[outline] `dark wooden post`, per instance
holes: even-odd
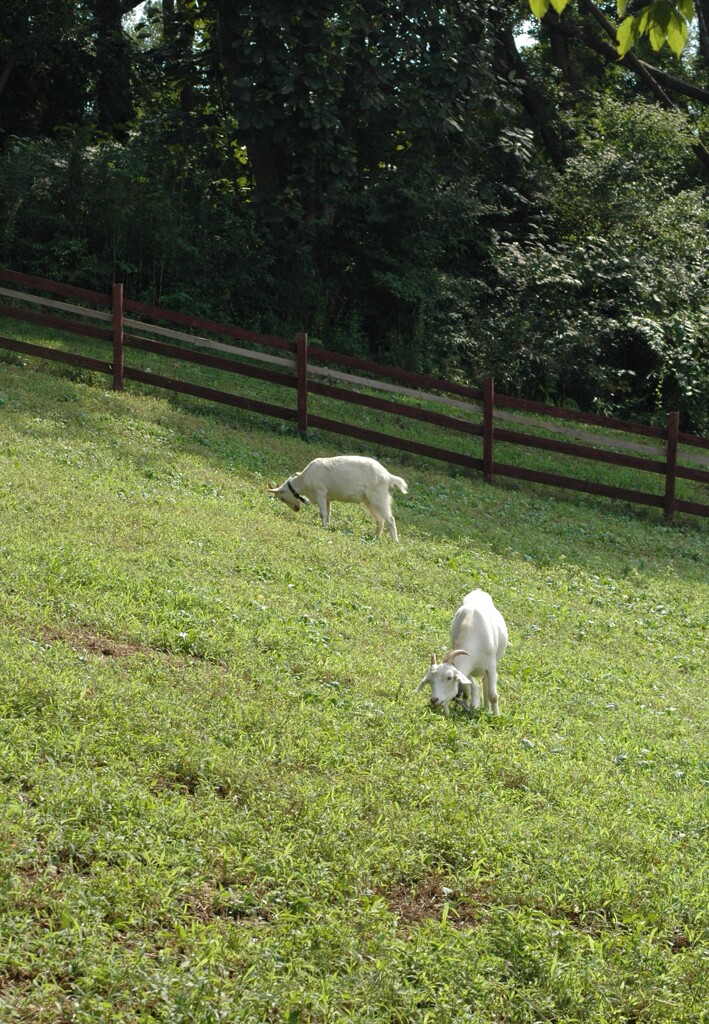
[[[484,381],[483,428],[483,469],[486,481],[494,484],[494,379],[487,376]]]
[[[300,434],[304,436],[307,432],[308,424],[308,384],[307,361],[308,339],[307,333],[301,332],[296,335],[296,343],[297,347],[296,358],[297,398],[297,428]]]
[[[670,521],[674,517],[676,497],[675,493],[679,424],[679,412],[669,412],[668,417],[666,463],[666,474],[664,504],[664,512],[666,520]]]
[[[124,386],[124,359],[123,336],[124,311],[123,306],[123,283],[114,283],[112,293],[112,320],[113,342],[113,390],[122,391]]]

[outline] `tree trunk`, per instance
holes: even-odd
[[[0,74],[0,94],[1,96],[12,73],[18,61],[18,50],[13,44]],[[31,16],[36,5],[36,0],[28,0],[22,13],[18,19],[18,24],[10,28],[10,34],[16,39],[22,35],[27,27]]]
[[[233,17],[235,13],[231,0],[215,0],[217,49],[233,111],[239,111],[250,101],[253,88],[250,84],[244,85],[240,80],[244,71],[235,55]],[[285,183],[285,178],[282,172],[283,160],[278,152],[269,132],[252,127],[239,133],[245,146],[256,189],[265,196],[274,196],[280,193]]]
[[[563,19],[568,21],[568,11],[559,16],[551,7],[545,17],[543,23],[549,33],[550,53],[552,62],[559,70],[565,83],[576,93],[582,88],[582,84],[574,66],[569,36],[563,29]]]
[[[709,69],[709,0],[695,0],[695,8],[697,16],[699,47],[701,53],[706,67]]]
[[[17,62],[17,52],[11,52],[0,74],[0,95],[2,95],[12,72]]]
[[[97,123],[99,127],[108,131],[118,139],[124,139],[127,133],[127,127],[135,115],[132,97],[130,55],[130,48],[124,36],[122,23],[124,3],[119,0],[97,0],[95,7],[97,79],[96,83]]]
[[[514,72],[521,90],[520,100],[543,144],[554,166],[559,170],[563,170],[568,156],[565,144],[554,122],[554,115],[550,104],[542,92],[531,79],[525,64],[517,48],[511,22],[498,15],[492,14],[491,18],[496,30],[496,35],[502,51],[499,70],[507,77],[510,71]]]

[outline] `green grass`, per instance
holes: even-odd
[[[289,429],[162,395],[108,393],[94,378],[39,371],[0,361],[0,1021],[55,1022],[388,1022],[565,1022],[704,1022],[709,967],[708,526],[688,517],[667,528],[657,514],[591,498],[570,501],[547,490],[495,485],[411,458],[371,451],[409,481],[409,495],[394,494],[401,544],[373,541],[373,523],[359,507],[335,504],[328,532],[311,508],[294,515],[265,489],[338,444],[319,435],[306,444]],[[446,649],[450,619],[462,595],[477,585],[490,591],[508,621],[511,643],[500,672],[500,719],[454,711],[448,721],[413,693],[431,654]]]

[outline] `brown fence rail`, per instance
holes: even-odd
[[[709,460],[709,440],[678,431],[678,413],[669,413],[666,427],[650,426],[496,394],[492,378],[486,378],[482,389],[384,365],[310,345],[304,332],[289,340],[123,298],[123,285],[114,285],[110,295],[39,278],[0,268],[0,292],[0,316],[99,340],[113,347],[110,361],[0,336],[0,349],[75,365],[112,376],[114,390],[122,390],[126,379],[295,423],[301,434],[313,427],[482,472],[490,483],[497,475],[661,508],[668,519],[676,512],[709,517],[709,504],[679,499],[675,493],[678,478],[709,486]],[[130,349],[274,384],[295,392],[295,409],[125,365],[125,358]],[[460,436],[481,439],[482,457],[311,413],[308,405],[312,395],[456,432]],[[498,445],[542,451],[663,476],[662,495],[520,466],[498,458]]]

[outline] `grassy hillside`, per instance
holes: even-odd
[[[654,515],[591,499],[573,502],[527,489],[495,486],[383,452],[371,452],[409,481],[410,494],[394,496],[401,543],[373,542],[373,523],[359,507],[334,505],[331,530],[323,531],[312,507],[296,515],[267,496],[266,487],[336,447],[271,427],[132,392],[120,396],[66,377],[0,362],[0,900],[0,1021],[63,1022],[418,1022],[703,1022],[709,965],[708,524],[690,521],[669,529]],[[433,650],[444,652],[452,613],[467,589],[489,589],[508,622],[511,644],[500,674],[501,718],[430,712],[423,693],[413,693]]]

